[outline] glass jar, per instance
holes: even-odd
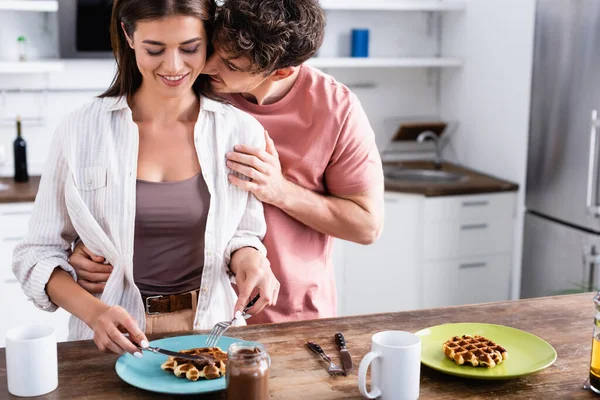
[[[595,311],[592,346],[589,380],[590,380],[590,388],[596,393],[600,394],[600,291],[594,296]]]
[[[269,400],[269,377],[270,359],[263,345],[256,343],[235,343],[229,346],[226,373],[227,400]]]

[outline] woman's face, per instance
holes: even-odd
[[[138,68],[143,78],[143,86],[148,86],[165,97],[177,97],[189,93],[193,84],[205,65],[207,48],[207,38],[203,21],[195,17],[187,16],[171,16],[160,19],[138,21],[132,37],[126,35],[130,46],[134,50]]]

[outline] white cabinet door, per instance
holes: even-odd
[[[446,196],[427,198],[425,204],[425,222],[439,222],[451,220],[461,220],[465,222],[471,222],[482,219],[489,219],[514,217],[516,212],[516,192],[509,192],[507,193],[495,193],[474,195]]]
[[[513,244],[514,218],[509,216],[502,219],[490,219],[483,217],[473,222],[451,221],[440,223],[429,223],[425,224],[424,245],[424,259],[428,261],[453,259],[490,254],[503,253],[511,251]]]
[[[0,319],[2,323],[0,326],[0,347],[5,347],[5,335],[7,331],[15,327],[23,325],[47,325],[55,328],[56,337],[58,341],[66,341],[68,336],[68,322],[70,314],[62,309],[52,312],[43,311],[39,309],[27,299],[16,279],[0,282],[0,290],[2,294],[2,303],[0,313]]]
[[[12,272],[12,263],[13,251],[18,242],[23,239],[27,231],[29,219],[33,208],[33,203],[11,203],[0,205],[0,330],[0,347],[5,346],[5,333],[12,328],[21,325],[30,325],[41,324],[51,326],[55,328],[57,340],[66,341],[68,334],[68,322],[69,314],[63,310],[52,313],[39,310],[27,299]]]
[[[345,248],[348,242],[335,238],[333,240],[333,245],[332,264],[334,271],[337,295],[337,313],[339,317],[347,314],[344,308],[345,304],[343,300],[345,291],[344,283],[345,265]]]
[[[512,253],[503,254],[450,261],[440,261],[424,262],[423,267],[423,308],[433,308],[447,306],[480,303],[505,300],[509,298]]]
[[[28,227],[29,220],[33,207],[33,203],[10,203],[6,204],[0,204],[0,282],[6,279],[14,279],[11,267],[12,263],[13,250],[17,243],[25,237]]]
[[[420,259],[421,249],[423,196],[387,192],[385,196],[385,220],[382,235],[374,244],[367,246],[351,243],[345,243],[344,254],[345,263],[344,274],[344,282],[343,307],[346,315],[409,310],[420,308]]]

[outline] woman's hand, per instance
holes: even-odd
[[[94,332],[94,341],[100,351],[107,352],[112,352],[121,355],[127,352],[141,359],[142,354],[138,348],[134,343],[138,344],[143,348],[149,347],[148,340],[133,318],[128,314],[126,310],[119,306],[111,306],[104,305],[103,309],[100,309],[98,315],[90,326]],[[129,337],[126,336],[122,333],[128,333]]]
[[[238,300],[234,308],[234,316],[237,311],[242,311],[249,301],[255,289],[260,293],[260,298],[257,302],[247,313],[255,315],[262,311],[267,306],[272,306],[276,304],[280,288],[280,284],[271,270],[269,261],[259,252],[255,249],[251,247],[245,247],[233,253],[230,265],[230,269],[236,276],[236,282],[239,293]]]

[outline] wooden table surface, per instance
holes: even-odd
[[[463,379],[443,374],[422,366],[420,395],[422,399],[459,399],[471,398],[494,399],[560,399],[596,398],[591,392],[581,388],[588,374],[594,313],[592,293],[477,305],[319,320],[269,325],[260,325],[231,329],[227,335],[250,340],[256,340],[265,344],[272,358],[270,386],[272,399],[360,399],[357,387],[357,368],[361,359],[370,349],[370,341],[373,333],[384,330],[404,330],[414,332],[427,327],[449,322],[481,322],[507,325],[533,333],[548,341],[557,351],[559,359],[550,367],[534,375],[506,381],[484,381]],[[183,398],[156,394],[138,389],[120,380],[113,369],[117,356],[100,353],[91,341],[63,343],[58,344],[59,372],[59,387],[53,393],[40,398],[49,399],[117,399]],[[346,377],[329,377],[324,368],[324,363],[305,347],[305,340],[315,340],[339,362],[332,335],[339,330],[345,334],[355,365],[353,373]],[[0,349],[0,398],[13,398],[7,393],[5,349]],[[224,392],[202,398],[213,399],[225,399]]]

